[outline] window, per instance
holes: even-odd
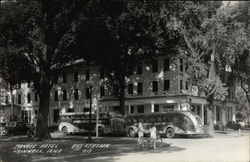
[[[90,70],[88,69],[86,70],[85,71],[85,77],[86,81],[88,81],[90,77]]]
[[[158,60],[153,60],[152,63],[152,71],[153,73],[158,72]]]
[[[170,62],[169,58],[165,58],[164,61],[164,71],[169,71],[170,63]]]
[[[77,100],[78,100],[79,96],[78,93],[78,89],[75,89],[74,92],[74,99]]]
[[[183,83],[181,79],[180,82],[180,93],[182,93],[183,86],[182,85]]]
[[[154,106],[154,112],[159,112],[159,105],[157,104],[155,105]]]
[[[134,84],[130,83],[128,85],[128,94],[133,94],[133,85]]]
[[[31,121],[31,110],[27,110],[29,111],[22,111],[22,121],[26,123],[30,123]]]
[[[169,91],[170,89],[170,80],[164,80],[164,91]]]
[[[143,87],[141,82],[139,82],[137,86],[137,92],[138,94],[142,94],[143,92]]]
[[[54,123],[58,123],[59,121],[59,109],[54,109],[53,112],[53,121]]]
[[[27,102],[30,103],[31,101],[31,96],[29,92],[27,95]]]
[[[180,71],[183,71],[183,59],[180,59]]]
[[[67,83],[67,74],[65,74],[67,73],[63,74],[63,83]]]
[[[39,117],[38,116],[38,110],[35,110],[35,118]]]
[[[90,99],[90,88],[86,88],[85,92],[86,94],[86,99]]]
[[[67,100],[67,91],[65,90],[63,90],[63,101]]]
[[[21,94],[19,94],[18,97],[18,104],[21,104]]]
[[[158,81],[153,81],[153,92],[158,92]]]
[[[188,89],[188,81],[185,81],[185,87],[187,91]]]
[[[138,105],[138,113],[144,113],[144,105]]]
[[[100,79],[104,79],[104,69],[102,67],[100,70]]]
[[[5,96],[5,103],[8,103],[9,101],[9,96]]]
[[[106,87],[102,86],[100,88],[100,94],[101,98],[103,96],[105,96],[105,88]]]
[[[54,101],[58,101],[58,91],[55,91],[54,96]]]
[[[131,111],[130,109],[132,115],[134,112],[134,106],[131,106]]]
[[[137,67],[136,71],[137,75],[141,75],[143,72],[143,67],[141,63],[137,65]]]
[[[39,94],[35,93],[35,101],[38,101],[38,95]]]
[[[76,72],[78,71],[74,72],[74,82],[78,82],[78,72]]]

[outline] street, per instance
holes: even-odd
[[[137,162],[144,161],[149,162],[154,161],[167,161],[171,162],[176,161],[176,162],[189,161],[226,162],[248,162],[250,158],[249,155],[249,132],[245,131],[240,134],[237,131],[226,134],[218,133],[217,132],[213,138],[182,138],[178,137],[171,139],[163,138],[164,145],[161,149],[155,150],[141,151],[137,144],[137,138],[121,137],[102,137],[98,139],[94,139],[94,143],[87,148],[85,140],[86,142],[87,137],[77,136],[69,136],[65,137],[55,134],[53,135],[54,139],[50,141],[43,142],[31,141],[24,137],[12,137],[12,139],[4,139],[1,143],[1,160],[4,162],[8,161],[12,162],[19,161],[33,161],[40,162],[45,161],[76,162],[81,161],[100,162],[98,161],[107,162],[122,162],[128,161]],[[33,144],[40,147],[44,146],[57,149],[48,149],[44,154],[34,153],[18,153],[13,150],[18,145]],[[95,146],[99,144],[100,148],[95,147],[94,150],[91,146]],[[79,147],[79,146],[83,147],[80,149],[73,149],[73,147]],[[87,149],[83,149],[84,144]],[[104,144],[105,148],[100,144]]]

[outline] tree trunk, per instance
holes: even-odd
[[[213,106],[214,105],[210,104],[207,110],[207,118],[208,132],[209,135],[213,136],[214,132],[214,121],[213,112],[214,108],[213,110]]]
[[[36,132],[36,136],[38,139],[39,140],[44,140],[52,138],[49,132],[48,125],[48,118],[50,102],[50,81],[48,75],[47,77],[45,73],[44,72],[41,76],[41,86],[39,95],[40,99],[39,103],[39,110],[37,122]]]

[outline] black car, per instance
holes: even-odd
[[[7,136],[20,135],[27,135],[28,132],[31,128],[27,126],[25,122],[9,122],[11,123],[7,123],[6,128]]]

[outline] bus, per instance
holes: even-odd
[[[87,133],[90,129],[92,133],[96,133],[96,115],[93,113],[91,117],[92,121],[91,120],[91,125],[89,125],[89,113],[87,112],[68,112],[64,113],[60,113],[60,123],[58,127],[59,131],[63,133],[64,135],[80,133]],[[119,133],[123,132],[123,126],[124,120],[122,115],[114,113],[105,112],[101,112],[100,114],[99,112],[98,125],[98,134],[101,136],[108,133]]]
[[[146,131],[145,134],[149,133],[148,129],[149,130],[153,123],[155,124],[157,130],[161,135],[165,135],[168,138],[172,138],[176,135],[186,135],[184,136],[193,135],[202,135],[205,133],[204,130],[204,125],[200,117],[199,116],[187,111],[173,111],[171,112],[159,113],[145,114],[141,114],[129,115],[125,117],[125,131],[129,136],[134,137],[137,135],[138,131],[138,125],[139,121],[142,121],[143,125],[143,127]]]

